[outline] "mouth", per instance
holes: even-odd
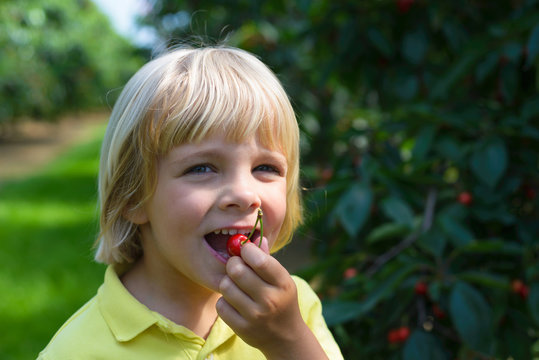
[[[239,233],[248,236],[252,229],[218,229],[213,232],[209,233],[204,236],[206,244],[208,245],[211,251],[221,262],[226,263],[230,256],[227,249],[227,243],[230,236],[234,235]],[[260,233],[257,228],[251,237],[251,241],[257,243],[259,242]]]

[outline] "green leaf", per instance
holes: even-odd
[[[371,28],[367,31],[367,35],[372,44],[381,54],[387,58],[391,58],[393,55],[393,50],[391,45],[382,32],[375,28]]]
[[[531,339],[527,336],[522,336],[523,334],[517,329],[513,327],[503,329],[500,339],[502,343],[506,348],[506,353],[512,355],[508,358],[516,360],[528,360],[532,359],[531,350],[532,344]]]
[[[465,246],[458,249],[463,252],[470,253],[479,254],[500,253],[508,255],[522,255],[523,249],[521,245],[517,243],[500,240],[483,240],[479,241],[474,241]]]
[[[492,311],[489,305],[481,293],[467,283],[462,282],[458,282],[453,288],[450,295],[449,309],[453,323],[462,341],[472,348],[486,354],[490,354],[493,339],[492,332],[493,325],[492,322]]]
[[[451,47],[454,51],[458,51],[459,49],[466,40],[466,35],[463,30],[462,25],[458,24],[458,22],[450,22],[446,20],[442,27],[443,32],[447,40]]]
[[[395,271],[391,273],[388,277],[383,280],[378,282],[379,286],[373,291],[369,295],[363,302],[366,310],[367,311],[371,309],[378,304],[378,302],[391,295],[394,294],[395,290],[408,275],[414,271],[422,265],[416,262],[407,265],[397,266]]]
[[[381,208],[385,215],[400,224],[404,224],[408,225],[412,228],[414,221],[414,214],[412,210],[406,202],[399,198],[395,197],[391,197],[383,200]]]
[[[436,143],[435,148],[443,157],[452,160],[456,162],[460,161],[462,157],[462,148],[458,141],[454,138],[450,136],[444,136],[437,140]]]
[[[364,304],[358,302],[344,301],[333,301],[329,302],[323,302],[323,316],[326,322],[327,326],[334,326],[351,320],[361,315],[365,312],[365,308]]]
[[[491,288],[495,288],[503,290],[507,290],[509,288],[510,282],[507,276],[503,276],[501,275],[488,273],[481,271],[469,271],[454,275],[459,279],[471,283],[473,283]]]
[[[496,52],[489,54],[486,59],[479,63],[476,68],[475,77],[478,83],[482,83],[487,77],[489,75],[495,70],[499,62],[499,54]]]
[[[371,231],[365,241],[370,244],[374,243],[388,239],[397,237],[402,238],[409,234],[410,230],[410,226],[406,224],[392,222],[394,223],[386,223],[376,228]]]
[[[475,237],[471,231],[457,220],[450,216],[444,214],[439,216],[438,221],[442,228],[444,232],[448,235],[451,242],[456,248],[460,248],[466,246],[472,242]]]
[[[412,151],[412,158],[417,161],[423,161],[431,147],[435,136],[436,130],[435,126],[424,126],[417,136],[416,140],[415,145]]]
[[[507,152],[505,144],[501,138],[495,137],[487,140],[478,146],[478,147],[473,153],[470,162],[471,168],[474,174],[478,179],[491,188],[494,188],[506,170],[507,164]]]
[[[361,229],[370,214],[370,209],[372,201],[372,192],[369,186],[363,183],[355,183],[340,198],[333,215],[343,226],[348,235],[352,237],[355,237]]]
[[[394,93],[399,97],[404,100],[409,100],[416,96],[417,92],[419,88],[419,83],[416,75],[412,74],[404,74],[397,77],[397,79],[393,85]]]
[[[522,118],[527,121],[539,116],[539,97],[535,97],[528,100],[523,104],[522,109]]]
[[[350,302],[336,301],[324,302],[323,311],[324,317],[328,326],[332,326],[359,318],[372,309],[381,301],[387,297],[393,294],[395,290],[408,275],[416,270],[420,265],[416,263],[407,265],[396,267],[396,271],[392,272],[387,278],[379,282],[378,287],[373,290],[363,302]]]
[[[528,40],[527,46],[528,52],[526,67],[529,67],[534,63],[535,59],[539,53],[539,25],[536,25],[533,29]]]
[[[511,103],[513,102],[516,93],[519,85],[519,79],[520,73],[517,69],[516,65],[510,65],[505,66],[502,70],[500,74],[500,89],[503,95],[506,102]]]
[[[535,321],[536,325],[539,326],[539,283],[535,283],[531,284],[528,299],[528,305],[534,321]]]
[[[417,243],[421,248],[427,251],[437,257],[441,257],[446,246],[447,242],[447,238],[445,234],[441,230],[438,226],[434,225],[427,232],[423,234],[418,238]]]
[[[416,360],[420,359],[437,360],[446,360],[448,357],[445,351],[436,337],[423,331],[416,330],[409,337],[403,350],[403,360]]]
[[[444,98],[451,87],[462,77],[467,73],[476,60],[479,53],[475,52],[473,53],[466,53],[443,77],[435,83],[431,93],[431,98],[434,99]]]
[[[418,64],[422,63],[424,59],[428,49],[428,42],[427,37],[425,33],[421,28],[411,33],[406,34],[403,40],[402,49],[403,55],[407,60],[413,64]]]

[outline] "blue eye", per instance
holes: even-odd
[[[280,172],[278,168],[274,166],[266,164],[263,164],[256,167],[255,167],[254,171],[258,171],[269,172],[273,173],[280,174]]]
[[[212,172],[213,170],[209,165],[201,164],[200,165],[196,165],[188,169],[185,173],[188,174],[202,174]]]

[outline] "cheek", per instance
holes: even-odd
[[[184,186],[172,186],[162,189],[157,195],[159,199],[154,205],[154,209],[160,216],[163,221],[176,227],[189,228],[199,223],[200,219],[207,210],[208,202],[211,197],[207,194],[196,191],[192,191]]]
[[[272,225],[271,231],[275,238],[279,232],[285,217],[286,213],[287,206],[286,191],[286,186],[284,185],[274,190],[271,195],[266,202],[266,206],[263,205],[263,209],[264,207],[268,213],[268,221],[270,221]],[[272,239],[273,241],[276,239]]]

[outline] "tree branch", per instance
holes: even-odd
[[[434,188],[430,188],[427,197],[423,220],[420,231],[413,232],[410,234],[399,243],[383,254],[378,257],[368,269],[366,272],[366,276],[370,277],[376,273],[383,265],[410,246],[416,241],[420,234],[424,233],[430,229],[434,218],[434,214],[437,196],[437,190]]]

